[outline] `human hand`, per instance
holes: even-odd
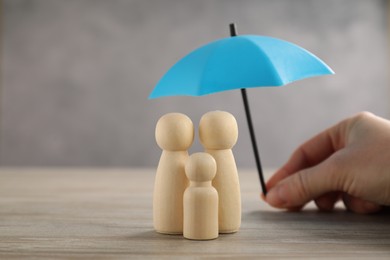
[[[288,162],[277,171],[267,183],[268,195],[264,198],[271,206],[293,210],[298,210],[313,199],[319,209],[328,211],[333,209],[336,202],[341,198],[348,209],[357,213],[371,213],[379,211],[382,205],[390,205],[390,122],[367,112],[363,112],[353,117],[348,118],[314,137],[299,147],[292,155]]]

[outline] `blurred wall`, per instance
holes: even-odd
[[[87,0],[4,0],[4,12],[1,109],[0,161],[2,166],[118,166],[144,167],[157,165],[160,152],[154,140],[154,125],[162,114],[176,111],[188,114],[197,125],[202,114],[214,109],[226,110],[234,114],[239,124],[240,136],[234,151],[238,166],[255,168],[240,92],[233,91],[202,97],[174,97],[147,101],[148,95],[164,72],[182,56],[203,44],[228,35],[228,23],[237,22],[239,34],[260,34],[281,38],[295,43],[309,50],[321,58],[334,69],[336,75],[308,79],[280,88],[249,89],[249,96],[262,160],[265,167],[278,167],[300,143],[325,128],[348,116],[363,110],[368,110],[386,118],[390,116],[389,106],[387,20],[386,1],[346,0],[276,0],[272,1],[190,0],[113,0],[109,1]],[[201,151],[197,140],[190,152]]]

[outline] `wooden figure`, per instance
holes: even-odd
[[[213,180],[212,184],[217,189],[219,197],[219,233],[232,233],[238,231],[241,223],[241,200],[239,180],[235,160],[231,149],[237,141],[238,135],[238,128],[237,123],[233,115],[227,112],[221,111],[212,111],[203,115],[200,121],[199,128],[199,133],[200,141],[206,152],[212,155],[216,161],[217,165],[217,172],[216,176]]]
[[[185,238],[196,240],[208,240],[218,238],[218,195],[217,190],[213,187],[211,182],[216,174],[217,167],[214,158],[210,155],[206,153],[196,153],[190,156],[185,166],[185,171],[187,176],[190,181],[190,186],[185,190],[184,197],[184,224],[183,233]]]
[[[188,148],[192,145],[194,137],[194,127],[190,118],[183,114],[179,113],[170,113],[161,117],[157,123],[155,133],[157,143],[163,151],[158,166],[155,181],[153,200],[153,217],[155,230],[160,233],[171,234],[183,234],[183,194],[188,185],[188,180],[185,174],[185,164],[188,158]]]

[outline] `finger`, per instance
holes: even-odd
[[[337,151],[345,146],[348,123],[350,121],[343,121],[317,135],[300,146],[292,155],[286,164],[279,169],[270,179],[267,183],[267,188],[270,189],[275,186],[278,182],[296,172],[306,168],[311,167],[323,161]]]
[[[342,197],[345,205],[347,209],[356,213],[363,214],[367,214],[379,212],[382,208],[381,206],[375,203],[370,202],[344,193]]]
[[[336,191],[337,192],[332,192],[322,195],[316,199],[315,198],[315,203],[320,210],[325,211],[329,211],[333,210],[334,207],[336,202],[340,199],[341,195],[341,193]]]
[[[298,212],[298,211],[302,210],[303,206],[303,205],[300,206],[287,208],[288,211],[293,212]],[[265,197],[264,193],[261,192],[260,194],[260,198],[264,201],[266,202],[267,201],[266,199],[266,195]]]
[[[295,174],[288,176],[267,192],[266,200],[271,206],[282,208],[290,208],[304,205],[311,200],[319,198],[322,195],[332,191],[337,191],[341,189],[339,187],[343,176],[345,165],[343,157],[338,152],[323,162],[313,167],[299,171]]]
[[[292,212],[296,212],[301,211],[304,206],[305,205],[302,205],[300,206],[287,208],[287,211]]]
[[[274,173],[274,175],[267,181],[266,186],[267,190],[269,190],[273,188],[278,182],[287,177],[292,174],[286,170],[284,166]]]

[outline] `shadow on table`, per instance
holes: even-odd
[[[310,209],[299,211],[267,211],[265,210],[253,211],[243,214],[243,219],[264,221],[272,221],[270,222],[278,221],[278,223],[289,222],[296,222],[303,223],[301,222],[320,223],[342,223],[344,222],[362,224],[381,224],[390,227],[390,210],[386,210],[382,212],[374,214],[358,214],[338,208],[333,211],[329,212],[322,211],[315,209]]]
[[[135,233],[127,237],[125,239],[135,245],[131,253],[142,255],[156,256],[156,259],[162,259],[167,256],[170,260],[172,256],[182,258],[190,256],[202,257],[219,256],[227,256],[233,253],[232,248],[236,246],[238,236],[239,232],[234,234],[220,234],[218,239],[202,241],[184,239],[183,235],[169,235],[157,233],[153,230]],[[139,247],[135,244],[141,245]]]
[[[146,231],[141,229],[124,238],[128,243],[133,245],[132,254],[155,256],[169,256],[184,257],[190,255],[200,257],[228,257],[232,258],[244,255],[254,259],[260,256],[273,257],[287,257],[294,253],[298,256],[329,256],[329,252],[339,256],[348,255],[355,255],[357,251],[365,257],[376,255],[390,255],[390,214],[386,213],[371,215],[360,215],[340,210],[329,213],[312,210],[306,210],[299,212],[271,211],[264,210],[243,212],[241,229],[238,233],[227,235],[220,235],[219,239],[208,241],[196,241],[184,239],[182,235],[165,235],[157,233],[151,229]]]
[[[154,230],[149,230],[147,231],[136,233],[128,238],[139,238],[151,240],[155,239],[162,240],[178,240],[183,239],[183,236],[181,235],[171,235],[158,233]]]
[[[184,241],[197,241],[195,240],[191,240],[185,239],[184,238],[182,234],[174,235],[165,234],[157,233],[157,232],[153,230],[150,230],[148,231],[136,233],[126,238],[129,239],[135,239],[140,238],[149,240],[153,240],[156,239],[160,241],[169,241],[182,240],[184,239]],[[221,234],[220,233],[219,238],[230,237],[228,236],[233,236],[236,234],[234,233],[232,234]],[[209,240],[212,241],[214,240]]]
[[[243,226],[250,229],[262,225],[262,230],[270,235],[282,240],[305,243],[315,243],[312,241],[317,241],[346,244],[358,244],[365,245],[369,244],[381,247],[386,246],[387,250],[390,243],[390,211],[385,211],[377,214],[365,215],[353,213],[341,209],[337,209],[331,212],[324,212],[313,209],[298,212],[278,211],[254,211],[243,214]]]

